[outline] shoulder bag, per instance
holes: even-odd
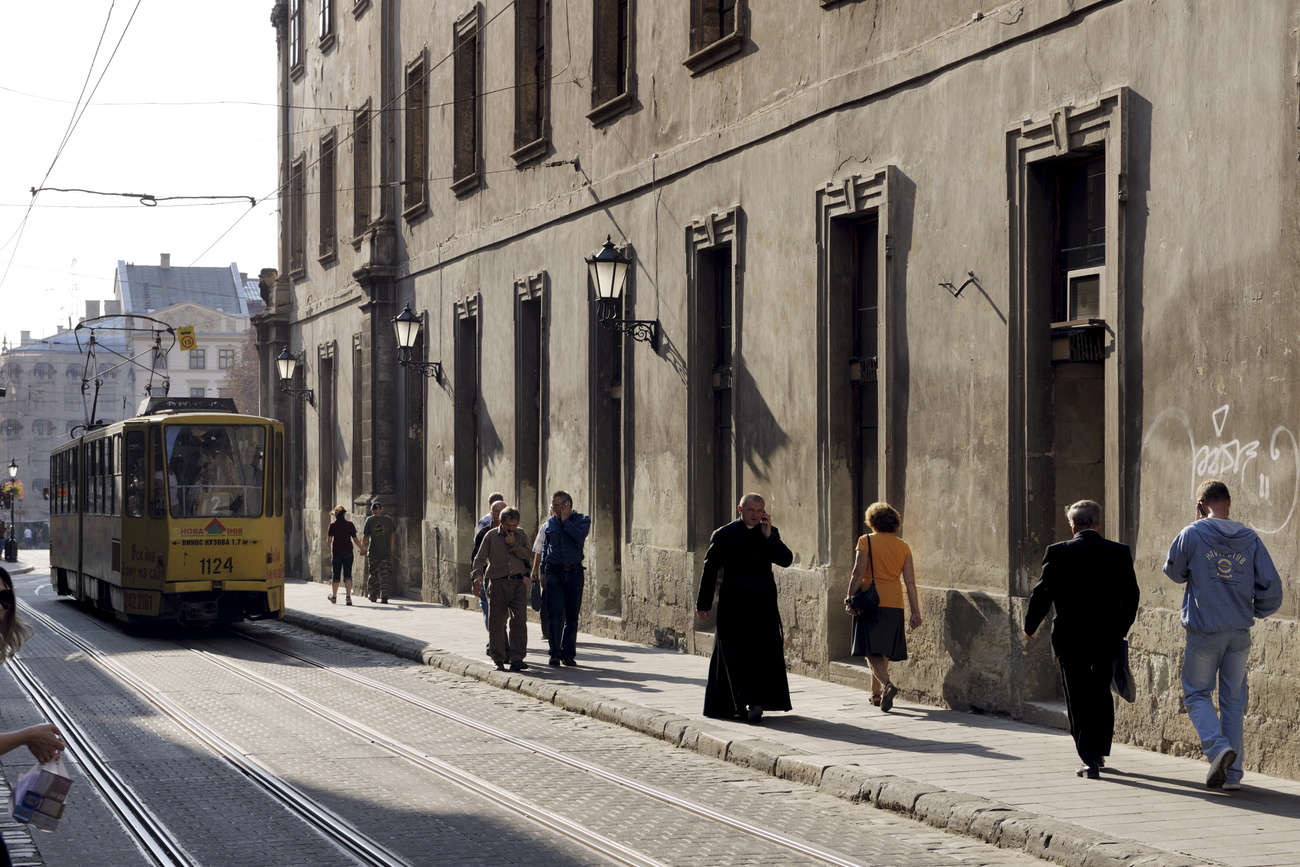
[[[868,554],[870,567],[871,581],[867,588],[861,589],[854,593],[846,602],[857,617],[867,617],[875,614],[880,605],[880,598],[875,584],[874,571],[874,564],[870,536],[868,534]]]

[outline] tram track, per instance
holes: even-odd
[[[696,817],[747,835],[817,862],[842,867],[863,867],[861,862],[783,834],[773,832],[692,800],[684,798],[539,743],[521,737],[381,682],[319,661],[307,655],[252,637],[239,630],[227,630],[228,633],[351,682],[380,692],[461,726],[514,746],[569,768],[577,770]],[[190,646],[191,651],[205,656],[212,662],[282,695],[292,701],[318,706],[316,713],[336,721],[341,719],[340,715],[229,660]],[[376,741],[377,745],[387,747],[387,743]]]
[[[338,813],[319,803],[309,795],[281,778],[239,746],[179,706],[146,681],[110,659],[91,643],[72,632],[56,620],[28,606],[23,613],[79,650],[103,670],[128,687],[276,801],[361,864],[373,867],[413,867],[409,862],[362,831]],[[197,864],[201,862],[189,860],[178,862],[162,861],[158,863]],[[96,751],[86,748],[76,754],[81,758]],[[68,715],[60,710],[60,729],[68,719]],[[56,702],[40,708],[48,713]],[[117,813],[117,806],[110,801],[110,805]],[[28,672],[29,683],[35,681]],[[134,835],[134,830],[128,823],[128,829]]]
[[[201,863],[192,856],[175,837],[165,821],[154,811],[149,809],[137,794],[110,765],[87,732],[30,670],[20,657],[9,660],[8,667],[14,678],[45,717],[57,725],[67,746],[66,752],[76,760],[85,778],[97,789],[110,810],[119,820],[129,836],[152,863],[161,867],[200,867]]]

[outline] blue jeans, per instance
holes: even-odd
[[[1242,780],[1243,720],[1248,697],[1247,666],[1251,644],[1249,628],[1212,633],[1187,631],[1182,676],[1185,706],[1201,741],[1201,748],[1207,759],[1212,760],[1230,747],[1237,752],[1237,758],[1227,771],[1226,783],[1235,784]],[[1217,712],[1212,697],[1218,681],[1218,708]]]
[[[548,624],[547,634],[551,657],[563,660],[575,660],[577,625],[586,575],[580,567],[554,572],[547,569],[544,599]]]

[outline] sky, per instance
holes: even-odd
[[[4,27],[0,28],[0,112],[6,131],[0,138],[0,331],[15,346],[23,329],[36,339],[84,316],[86,300],[111,298],[116,261],[158,265],[160,254],[170,253],[172,266],[237,266],[251,277],[276,263],[276,34],[270,23],[272,0],[225,0],[216,4],[177,0],[3,0]],[[44,190],[33,199],[33,186],[166,196],[233,196],[226,200],[182,200],[146,207],[136,198]]]

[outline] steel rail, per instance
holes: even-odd
[[[838,867],[863,867],[862,862],[852,860],[839,854],[766,829],[690,800],[670,793],[532,741],[523,738],[380,682],[321,662],[301,653],[253,637],[239,630],[227,630],[228,634],[238,635],[246,640],[329,672],[337,676],[381,692],[466,727],[470,728],[561,764],[584,772],[696,816],[744,833],[815,860]]]
[[[228,671],[294,703],[327,721],[415,764],[500,806],[519,813],[549,829],[584,845],[616,863],[636,867],[665,867],[661,862],[537,805],[487,781],[393,739],[308,697],[211,652],[188,646],[191,652]]]
[[[152,704],[211,751],[269,794],[315,830],[362,864],[377,867],[413,867],[410,863],[363,832],[339,814],[319,803],[293,785],[286,782],[236,744],[197,719],[144,680],[108,658],[96,647],[48,616],[26,606],[23,613],[87,654],[90,659]]]
[[[12,658],[8,665],[14,677],[43,715],[57,726],[67,746],[66,752],[75,757],[83,774],[96,789],[144,855],[163,867],[201,867],[202,863],[189,853],[173,835],[166,824],[156,812],[149,809],[137,794],[109,764],[84,728],[40,682],[20,658]]]

